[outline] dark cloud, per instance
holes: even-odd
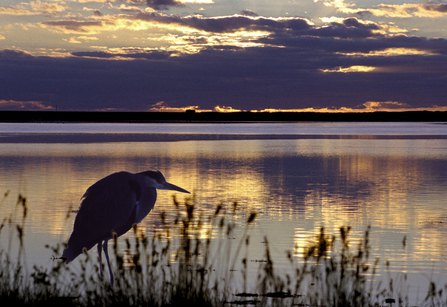
[[[42,25],[49,26],[56,28],[64,32],[68,32],[69,33],[73,32],[80,33],[87,33],[91,32],[90,28],[95,27],[99,27],[103,26],[103,22],[101,21],[88,21],[66,20],[58,20],[56,21],[47,21],[41,22]]]
[[[170,107],[198,106],[203,109],[212,109],[217,105],[230,105],[240,109],[287,108],[359,107],[368,101],[397,101],[413,107],[425,105],[445,105],[447,60],[446,55],[432,56],[414,55],[390,57],[352,57],[337,53],[332,50],[349,49],[354,47],[343,47],[341,42],[352,43],[347,40],[325,38],[321,41],[303,37],[297,47],[281,48],[272,47],[236,49],[209,48],[198,53],[173,57],[167,52],[146,52],[125,50],[121,53],[95,52],[81,52],[71,53],[75,57],[62,59],[22,56],[18,53],[12,53],[15,59],[11,61],[11,52],[0,52],[0,66],[3,72],[0,81],[4,89],[0,99],[19,101],[41,101],[43,105],[50,106],[58,105],[59,110],[83,110],[115,108],[134,110],[143,110],[160,101],[165,101]],[[394,68],[395,71],[368,73],[323,73],[322,70],[337,67],[348,67],[358,65]],[[365,40],[362,47],[365,52],[372,44]],[[388,39],[381,45],[391,47],[393,42]],[[402,40],[394,40],[394,46],[403,45]],[[421,43],[410,39],[405,45]],[[330,44],[339,46],[329,48]]]
[[[93,9],[93,14],[96,16],[103,16],[102,12],[100,10],[96,9],[94,11]]]
[[[243,10],[241,13],[241,15],[249,16],[254,17],[260,16],[258,14],[253,11],[249,9],[245,9],[247,10]]]
[[[79,52],[71,52],[71,55],[79,57],[95,58],[100,59],[124,58],[131,59],[135,59],[158,60],[162,60],[167,59],[171,56],[172,52],[162,51],[134,51],[131,49],[126,49],[124,48],[120,50],[123,52],[116,52],[114,53],[106,51],[99,51],[85,52],[87,51]]]
[[[425,10],[429,11],[433,11],[443,13],[447,13],[447,4],[445,3],[424,3],[426,4],[422,4],[422,6]]]
[[[341,22],[332,22],[327,26],[321,27],[317,27],[309,23],[307,19],[298,17],[281,18],[253,17],[240,15],[226,16],[217,18],[198,16],[193,16],[181,17],[177,15],[166,15],[155,12],[143,12],[141,11],[136,14],[123,17],[128,19],[148,21],[169,25],[177,25],[189,27],[198,30],[213,33],[230,33],[238,31],[265,31],[275,33],[276,35],[293,36],[306,36],[327,37],[350,38],[366,38],[379,35],[375,31],[382,29],[378,24],[372,23],[363,23],[355,18],[349,18],[345,19]]]
[[[120,0],[120,2],[122,2],[133,5],[144,5],[146,2],[146,0]]]
[[[258,30],[275,31],[283,29],[284,30],[293,30],[295,31],[311,29],[311,27],[307,20],[303,18],[296,18],[278,19],[262,17],[257,17],[255,18],[247,16],[237,15],[211,18],[199,16],[193,16],[181,17],[177,15],[166,15],[155,12],[141,12],[141,11],[134,15],[123,16],[122,18],[126,18],[136,20],[150,21],[168,25],[180,25],[203,31],[217,33],[229,33],[244,30]]]
[[[4,49],[0,49],[0,58],[5,58],[3,59],[12,58],[24,58],[24,57],[28,58],[32,58],[32,54],[31,56],[29,53],[19,50]]]
[[[371,30],[379,30],[380,28],[377,24],[373,23],[362,23],[356,18],[347,18],[343,20],[342,24],[347,27],[352,28],[359,28]],[[332,23],[333,25],[337,25],[337,23]]]
[[[156,10],[166,10],[170,8],[171,7],[180,7],[185,5],[182,2],[174,0],[146,0],[146,2],[147,6],[152,8]]]

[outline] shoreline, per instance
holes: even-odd
[[[334,139],[338,140],[342,139],[361,140],[415,140],[420,139],[429,140],[438,139],[443,140],[447,139],[447,135],[404,135],[400,134],[390,135],[370,135],[364,134],[360,135],[346,134],[330,134],[326,135],[316,134],[205,134],[183,133],[69,133],[54,133],[50,132],[44,133],[38,132],[34,133],[30,132],[20,133],[0,133],[0,144],[35,143],[105,143],[132,142],[171,142],[194,141],[224,141],[257,140],[291,140],[314,139]]]

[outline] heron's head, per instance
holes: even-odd
[[[190,194],[190,192],[182,188],[167,182],[164,177],[160,171],[145,171],[137,174],[142,176],[144,181],[144,186],[163,190],[172,190]]]

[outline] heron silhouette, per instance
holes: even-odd
[[[118,237],[124,234],[136,223],[140,223],[154,207],[157,196],[156,189],[171,190],[187,193],[191,193],[184,189],[167,182],[160,171],[146,171],[134,174],[122,171],[106,176],[89,187],[83,196],[80,208],[76,216],[72,233],[68,241],[67,247],[64,251],[62,257],[68,264],[83,252],[83,248],[90,250],[96,243],[100,264],[100,274],[103,276],[101,255],[104,250],[110,276],[110,283],[113,288],[114,280],[108,253],[108,240],[112,239],[115,232]]]

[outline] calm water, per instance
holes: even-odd
[[[264,235],[268,237],[277,268],[288,269],[285,250],[293,250],[297,259],[322,226],[335,235],[339,227],[349,225],[353,228],[352,243],[361,238],[367,226],[371,225],[372,257],[380,257],[382,265],[388,259],[391,263],[390,274],[408,273],[412,295],[419,299],[425,295],[429,279],[444,285],[447,271],[447,209],[445,203],[447,192],[447,125],[440,123],[315,123],[289,124],[4,124],[0,124],[0,192],[10,191],[9,195],[0,205],[5,216],[15,208],[16,196],[20,193],[28,198],[29,213],[25,233],[28,262],[42,264],[51,263],[51,252],[43,247],[67,240],[72,228],[74,215],[67,221],[64,216],[71,208],[76,209],[85,190],[97,180],[111,173],[122,170],[136,172],[151,169],[159,169],[168,181],[194,192],[202,211],[210,213],[219,202],[229,205],[237,200],[243,212],[254,210],[259,213],[252,232],[251,266],[256,271],[256,260],[263,259]],[[149,232],[161,211],[173,212],[172,191],[160,191],[156,208],[142,223]],[[3,235],[0,243],[3,248],[8,245]],[[180,200],[184,195],[177,193]]]

